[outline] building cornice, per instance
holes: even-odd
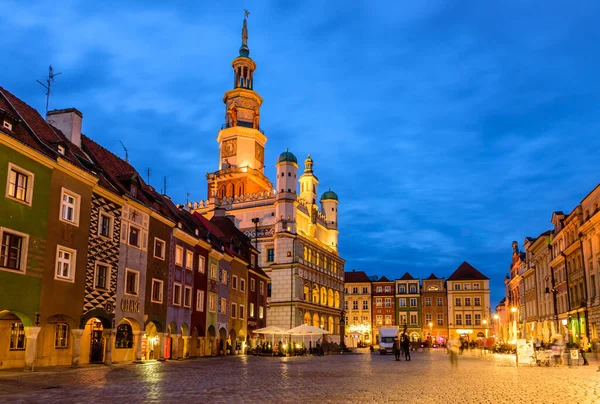
[[[182,230],[178,228],[174,228],[173,233],[174,237],[180,240],[185,242],[190,245],[196,245],[198,239],[190,235]]]

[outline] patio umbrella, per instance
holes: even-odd
[[[312,346],[312,335],[319,335],[330,334],[327,330],[304,324],[301,325],[293,328],[286,331],[286,334],[295,335],[299,335],[303,336],[308,335],[310,336],[311,344]]]
[[[287,333],[285,330],[279,327],[273,326],[268,326],[266,327],[254,330],[253,329],[253,333],[269,335],[272,335],[272,347],[274,347],[274,335],[282,335]]]

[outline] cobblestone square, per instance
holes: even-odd
[[[413,352],[411,362],[394,360],[392,355],[383,356],[369,353],[313,357],[278,358],[243,356],[123,365],[90,367],[75,369],[43,369],[34,373],[0,373],[0,402],[60,402],[64,403],[145,402],[180,403],[195,402],[332,402],[494,403],[600,403],[600,374],[597,370],[597,361],[592,361],[591,366],[555,367],[514,367],[514,358],[496,356],[480,357],[478,353],[470,353],[460,357],[456,367],[452,367],[448,356],[442,350],[430,352]]]

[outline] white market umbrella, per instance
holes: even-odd
[[[322,335],[330,333],[326,330],[316,327],[304,324],[301,325],[286,331],[287,334],[294,335],[303,335],[301,336],[310,335],[311,344],[312,346],[312,335]]]
[[[254,330],[253,329],[253,333],[269,335],[272,335],[272,347],[274,347],[274,335],[280,335],[287,334],[287,331],[279,327],[273,326],[268,326],[266,327]]]

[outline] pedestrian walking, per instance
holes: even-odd
[[[453,338],[447,341],[447,347],[450,357],[451,366],[457,366],[458,355],[460,342]]]
[[[589,342],[587,337],[585,334],[581,334],[579,344],[579,351],[584,361],[583,366],[588,366],[589,362],[587,360],[585,353],[588,351],[589,347]]]
[[[396,361],[400,361],[400,341],[398,337],[399,336],[396,336],[393,341],[393,350],[395,355],[395,359]]]

